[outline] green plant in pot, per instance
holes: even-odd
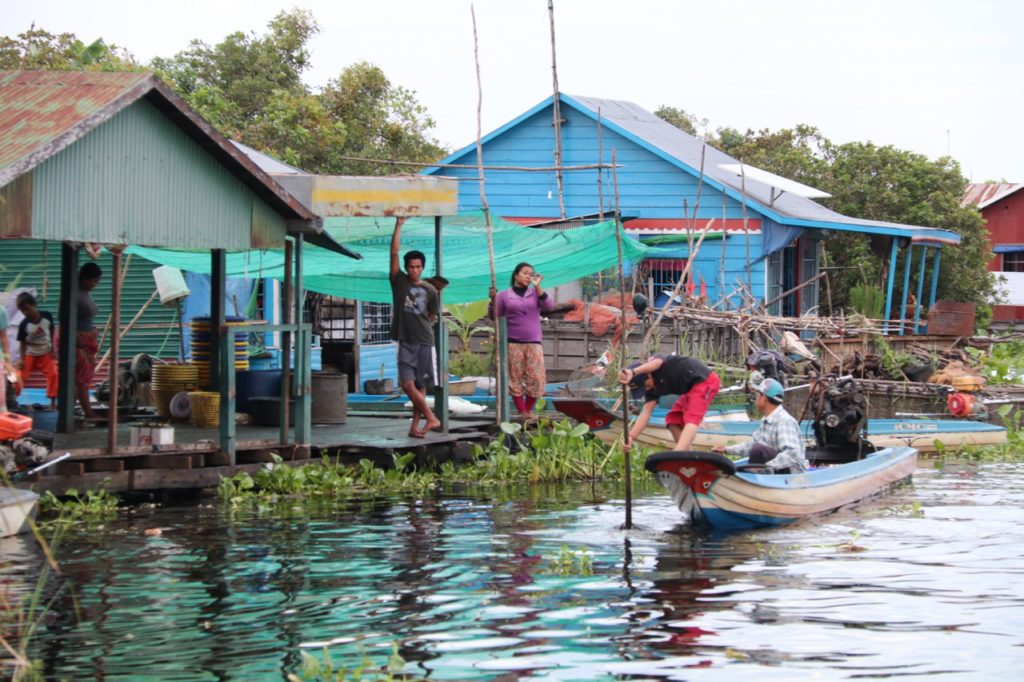
[[[487,376],[491,374],[488,354],[481,355],[473,352],[470,346],[472,336],[476,334],[493,335],[495,329],[491,326],[474,324],[487,317],[488,300],[459,304],[451,304],[446,307],[449,317],[449,326],[459,340],[459,348],[452,350],[449,356],[449,369],[451,373],[460,376]]]

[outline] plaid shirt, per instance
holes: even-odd
[[[805,447],[798,422],[780,405],[769,415],[763,418],[749,441],[726,447],[726,452],[731,455],[746,457],[754,444],[759,443],[776,450],[777,455],[765,464],[772,469],[789,468],[792,473],[800,473],[806,471],[808,465],[805,454]]]

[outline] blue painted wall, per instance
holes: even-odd
[[[563,166],[594,164],[601,158],[609,164],[615,149],[621,213],[627,217],[676,220],[693,216],[693,207],[697,204],[698,178],[606,127],[602,129],[600,156],[596,121],[564,105],[560,111],[566,121],[562,127]],[[738,278],[747,283],[748,252],[751,265],[750,281],[754,296],[764,297],[765,270],[760,234],[749,234],[749,245],[741,231],[724,240],[704,242],[693,269],[707,284],[709,302],[734,289]],[[558,187],[555,172],[485,171],[488,206],[494,214],[507,217],[559,217]],[[551,107],[542,110],[484,144],[483,165],[546,167],[554,166],[554,136]],[[563,172],[566,216],[575,216],[599,212],[598,170]],[[743,208],[740,202],[726,196],[723,215],[723,194],[703,184],[696,214],[698,229],[710,218],[743,219]],[[476,169],[442,169],[443,175],[461,178],[459,197],[461,211],[481,208]],[[616,203],[611,171],[601,172],[604,211],[611,213]],[[449,162],[456,164],[477,164],[474,148]],[[725,251],[724,273],[721,269],[723,247]],[[759,216],[747,210],[748,217],[756,220]],[[684,216],[684,201],[689,213]]]

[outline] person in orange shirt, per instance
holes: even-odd
[[[37,369],[44,374],[46,382],[46,392],[51,404],[51,408],[55,408],[56,404],[58,384],[58,372],[54,349],[54,331],[55,327],[52,316],[49,312],[39,310],[34,296],[26,291],[17,296],[16,305],[24,317],[18,328],[17,340],[20,345],[20,360],[21,376],[17,386],[19,395],[27,378]]]

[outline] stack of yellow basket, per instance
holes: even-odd
[[[193,426],[200,428],[214,428],[219,427],[219,416],[220,394],[216,392],[194,391],[189,393],[190,409],[190,420]]]
[[[151,389],[156,410],[160,417],[171,418],[169,404],[174,395],[182,391],[194,391],[198,385],[198,372],[196,367],[188,365],[164,364],[153,364],[151,378]]]

